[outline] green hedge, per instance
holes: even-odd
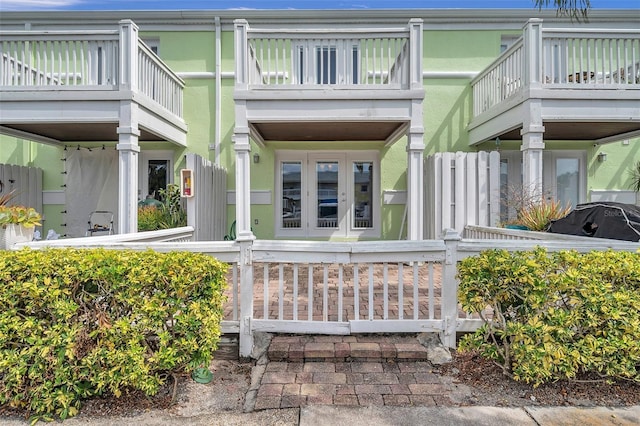
[[[504,372],[519,380],[536,385],[560,379],[570,379],[581,373],[594,373],[608,379],[619,378],[640,382],[640,253],[606,251],[582,254],[574,251],[547,253],[543,248],[534,251],[509,253],[503,250],[490,250],[463,260],[459,268],[459,296],[462,307],[469,312],[480,313],[488,306],[492,315],[482,316],[486,324],[475,333],[464,337],[460,345],[462,350],[475,349],[501,366]]]
[[[27,249],[18,251],[0,251],[0,403],[25,409],[35,418],[65,417],[76,415],[83,399],[110,392],[117,396],[127,388],[139,389],[150,395],[155,394],[170,374],[192,370],[200,366],[208,366],[218,342],[223,309],[226,266],[209,256],[184,252],[158,253],[151,251],[125,251],[63,249],[36,251]]]

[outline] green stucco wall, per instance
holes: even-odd
[[[477,149],[493,149],[492,144],[484,144],[477,148],[470,148],[466,127],[471,119],[471,90],[468,78],[427,76],[423,81],[426,93],[423,108],[425,156],[438,152]],[[520,31],[482,30],[429,30],[423,32],[424,71],[428,73],[446,71],[479,72],[499,55],[502,35],[519,35]],[[143,144],[141,149],[171,149],[174,153],[175,174],[184,166],[184,153],[192,152],[212,161],[216,161],[213,145],[216,139],[216,82],[214,78],[185,78],[184,103],[184,119],[188,126],[188,148],[184,149],[164,143]],[[628,170],[635,161],[640,161],[640,140],[636,139],[627,144],[617,142],[596,147],[591,142],[577,142],[547,141],[547,149],[578,149],[587,152],[587,189],[627,189],[629,184]],[[157,39],[159,43],[159,55],[174,72],[189,72],[212,73],[216,71],[215,32],[202,30],[194,31],[177,31],[173,26],[170,31],[141,32],[141,37]],[[61,148],[0,136],[0,163],[7,163],[38,166],[44,170],[44,190],[59,190],[62,182]],[[379,151],[381,169],[380,184],[380,197],[385,190],[406,190],[406,139],[402,138],[392,146],[386,148],[380,144],[363,144],[345,147],[345,143],[306,144],[297,148],[306,150],[375,149]],[[235,190],[235,154],[232,141],[235,107],[233,98],[234,82],[233,78],[221,78],[221,112],[220,145],[218,162],[228,170],[228,190]],[[290,143],[272,143],[262,149],[252,143],[252,150],[261,156],[258,164],[251,163],[251,189],[270,191],[275,202],[275,161],[277,149],[297,149]],[[275,208],[270,205],[253,205],[251,214],[252,228],[258,238],[274,238]],[[400,235],[405,205],[382,205],[381,218],[382,239],[397,239]],[[222,33],[220,70],[224,73],[235,72],[233,31],[226,30]],[[61,212],[64,206],[50,205],[45,207],[46,225],[63,234],[59,225],[63,220]],[[235,205],[229,205],[227,210],[228,226],[235,220]],[[603,163],[596,161],[597,154],[601,151],[607,152],[609,158]],[[519,149],[518,144],[506,144],[503,149]]]

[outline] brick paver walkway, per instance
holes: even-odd
[[[452,405],[452,396],[460,391],[457,386],[435,373],[437,369],[428,361],[426,348],[419,344],[415,336],[370,335],[366,336],[274,336],[268,351],[269,361],[259,387],[254,410],[297,407],[308,405],[333,405],[366,406],[374,405],[417,406]]]

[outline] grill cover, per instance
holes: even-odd
[[[640,242],[640,208],[635,205],[611,202],[596,202],[577,205],[573,211],[563,218],[552,222],[548,230],[550,232],[561,234],[585,236]]]

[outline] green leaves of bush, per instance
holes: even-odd
[[[37,418],[50,418],[54,415],[64,418],[77,414],[83,398],[110,392],[118,396],[127,388],[139,389],[150,395],[156,393],[168,375],[208,365],[219,340],[223,309],[226,266],[206,255],[181,252],[166,253],[125,251],[54,249],[41,251],[0,251],[0,403],[25,409]]]
[[[580,373],[595,373],[608,378],[623,378],[640,382],[640,254],[625,252],[594,252],[583,254],[573,251],[549,253],[540,248],[534,251],[509,253],[503,250],[488,250],[477,256],[464,259],[459,266],[459,296],[463,310],[480,314],[486,324],[475,333],[464,337],[460,349],[478,349],[483,356],[493,360],[515,379],[538,385],[550,381],[573,378]]]

